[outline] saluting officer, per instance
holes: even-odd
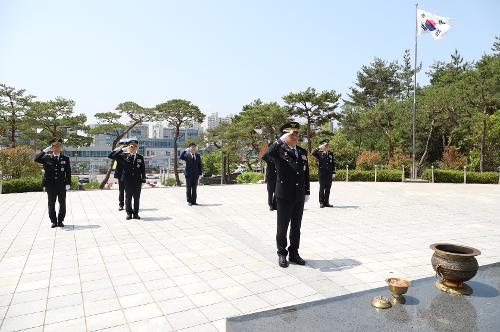
[[[277,174],[275,165],[272,159],[267,155],[263,155],[262,159],[266,162],[267,167],[266,168],[266,173],[265,178],[267,186],[268,198],[268,203],[270,211],[276,210],[276,199],[275,195]]]
[[[303,212],[304,204],[309,198],[310,192],[309,169],[307,155],[307,151],[298,146],[300,124],[296,122],[289,122],[282,126],[280,130],[283,134],[276,142],[269,146],[265,154],[265,158],[269,158],[274,161],[277,173],[276,189],[277,213],[277,229],[276,238],[279,266],[284,268],[288,267],[287,254],[289,254],[289,261],[301,265],[305,265],[305,261],[300,256],[298,252],[300,241],[300,231]],[[289,236],[290,244],[287,251],[287,231],[290,223],[290,232]]]
[[[123,164],[117,161],[113,161],[115,162],[115,167],[114,178],[118,179],[119,195],[119,209],[117,210],[122,211],[124,208],[124,196],[125,184],[123,180],[122,181],[123,168]],[[128,142],[128,139],[123,139],[118,143],[118,147],[123,147],[127,146]],[[108,156],[108,158],[114,159],[112,157],[113,152],[111,152]]]
[[[188,147],[180,154],[180,159],[185,161],[186,194],[187,201],[189,206],[198,205],[196,201],[197,199],[197,188],[199,176],[203,175],[202,174],[202,163],[200,154],[196,152],[196,143],[190,143]]]
[[[313,151],[312,155],[317,159],[319,163],[318,171],[319,185],[320,183],[319,198],[320,208],[329,207],[334,207],[329,202],[330,191],[332,183],[332,178],[334,178],[336,173],[335,168],[335,163],[334,156],[332,152],[328,150],[329,144],[329,139],[325,139],[320,142],[319,147]]]
[[[135,219],[141,219],[138,213],[139,209],[142,183],[146,183],[144,157],[137,153],[138,146],[138,142],[135,138],[128,141],[129,146],[125,148],[118,147],[111,153],[109,157],[122,164],[123,170],[121,178],[124,183],[125,189],[125,206],[127,215],[126,220]],[[132,209],[132,197],[134,201],[134,206]]]
[[[48,196],[48,213],[52,224],[51,228],[58,227],[64,227],[63,223],[66,213],[66,205],[65,201],[66,197],[66,191],[70,189],[71,179],[71,170],[69,157],[61,154],[63,139],[53,139],[49,141],[50,145],[35,156],[35,161],[43,165],[44,171],[43,186]],[[55,204],[57,198],[59,205],[59,212],[56,218]]]

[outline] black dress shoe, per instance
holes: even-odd
[[[132,219],[132,215],[131,214],[127,214],[126,219],[127,220],[128,220]]]
[[[326,207],[333,207],[333,205],[329,204],[325,204]]]
[[[119,206],[118,212],[119,211],[125,210],[124,209],[124,207],[123,206]]]
[[[51,224],[51,228],[53,228],[57,227],[57,223],[53,222]]]
[[[322,203],[320,203],[320,208],[324,208],[326,206]]]
[[[64,227],[64,225],[62,221],[60,221],[59,223],[58,221],[57,227]]]
[[[197,205],[199,204],[195,202],[193,203],[191,204],[193,205]]]
[[[279,266],[283,268],[287,268],[289,265],[289,264],[287,260],[285,255],[278,255],[279,259]]]
[[[192,203],[190,202],[188,202],[188,206],[192,206]]]
[[[273,206],[269,206],[269,210],[272,211],[274,210],[274,207]]]
[[[132,217],[135,219],[141,219],[139,215],[137,214],[136,214]]]
[[[289,261],[295,263],[299,265],[305,265],[305,261],[301,258],[299,254],[297,253],[298,254],[293,254],[289,255]]]

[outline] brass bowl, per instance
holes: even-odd
[[[472,294],[472,289],[464,283],[474,277],[478,270],[479,266],[475,257],[482,253],[474,248],[465,246],[446,243],[437,243],[430,246],[434,253],[431,259],[432,266],[438,276],[442,277],[441,281],[436,282],[436,287],[443,291],[451,294],[464,295],[468,295]]]
[[[394,303],[405,304],[406,300],[403,295],[407,292],[409,287],[411,286],[410,282],[404,279],[396,278],[390,278],[386,279],[388,286],[388,287],[391,293],[392,293],[391,302]]]

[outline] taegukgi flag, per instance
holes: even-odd
[[[417,27],[419,36],[422,32],[427,32],[431,33],[434,39],[439,39],[449,30],[451,26],[451,22],[450,18],[435,15],[435,14],[423,10],[417,9]]]

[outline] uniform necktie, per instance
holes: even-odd
[[[196,160],[195,155],[196,154],[192,154],[192,158],[195,160]]]
[[[296,158],[298,158],[298,156],[296,148],[293,148],[292,150]]]

